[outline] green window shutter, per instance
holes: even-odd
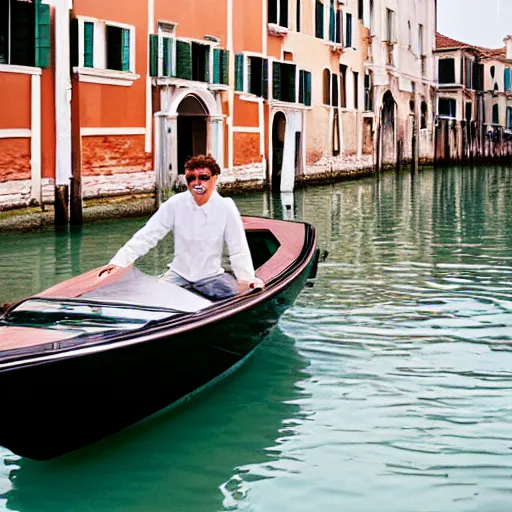
[[[303,70],[299,70],[299,95],[298,102],[300,103],[304,103],[305,83],[305,73]]]
[[[235,56],[235,91],[244,91],[244,55],[241,53],[237,53]]]
[[[229,51],[227,50],[222,50],[221,57],[221,61],[222,67],[221,76],[222,84],[227,85],[229,84]]]
[[[216,84],[220,84],[221,82],[221,59],[222,55],[221,54],[222,50],[215,48],[213,51],[213,83]]]
[[[84,67],[94,68],[93,58],[94,44],[94,23],[90,22],[84,22]]]
[[[40,0],[36,0],[34,5],[35,17],[35,67],[48,68],[50,65],[50,6],[46,4],[41,4]]]
[[[273,95],[273,99],[280,100],[281,98],[281,63],[277,62],[273,62]]]
[[[162,61],[163,67],[162,72],[163,76],[169,77],[172,76],[172,60],[173,40],[168,37],[162,37]]]
[[[150,63],[150,76],[154,77],[158,77],[158,43],[159,39],[158,35],[154,34],[150,34],[149,39],[149,50],[150,54],[149,56],[150,60],[149,65]]]
[[[127,29],[122,29],[121,37],[122,59],[121,66],[123,71],[131,71],[130,68],[130,31]]]
[[[205,50],[205,62],[204,77],[204,81],[209,83],[210,79],[210,47],[206,45]]]
[[[287,73],[288,83],[287,97],[288,101],[292,102],[296,102],[296,65],[288,65]]]
[[[311,106],[311,72],[309,72],[305,71],[305,85],[304,104],[307,106]]]
[[[262,83],[261,87],[262,97],[266,99],[268,98],[268,60],[266,59],[262,59],[262,74],[261,72],[262,79]]]
[[[185,41],[177,40],[176,43],[176,50],[177,54],[176,61],[176,76],[179,78],[191,80],[192,78],[192,47],[191,43]]]

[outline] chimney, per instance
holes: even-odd
[[[507,35],[504,39],[505,46],[506,50],[506,58],[508,59],[512,59],[512,35]]]

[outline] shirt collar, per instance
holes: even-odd
[[[210,214],[212,207],[212,202],[215,202],[218,196],[218,191],[214,190],[210,198],[206,204],[202,206],[199,206],[196,202],[191,192],[187,188],[187,192],[189,196],[191,204],[192,204],[193,208],[199,210],[203,212],[206,217]]]

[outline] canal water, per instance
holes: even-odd
[[[249,363],[230,378],[175,412],[135,427],[71,455],[45,463],[23,459],[0,447],[0,509],[24,512],[161,512],[198,512],[235,511],[274,512],[389,511],[394,512],[511,511],[512,498],[512,169],[493,168],[426,170],[415,175],[390,173],[364,180],[311,188],[280,197],[261,193],[235,198],[242,213],[308,220],[316,226],[323,257],[314,288],[307,287]],[[108,261],[120,245],[145,221],[139,219],[89,224],[79,232],[14,234],[0,234],[0,302],[12,301]],[[139,263],[146,272],[163,271],[169,247],[168,239]],[[46,391],[73,397],[63,381],[62,388]],[[9,411],[0,409],[0,421],[9,421]]]

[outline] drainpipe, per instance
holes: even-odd
[[[55,7],[54,20],[55,39],[56,43],[54,47],[55,93],[56,146],[55,193],[55,225],[64,225],[68,223],[69,211],[68,203],[69,199],[69,189],[72,165],[71,158],[71,89],[70,66],[70,11],[72,7],[72,0],[48,0],[49,4]]]

